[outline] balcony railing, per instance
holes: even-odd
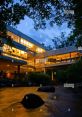
[[[35,64],[36,68],[48,67],[55,66],[65,65],[75,63],[78,59],[79,61],[79,57],[75,57],[77,58],[72,58],[60,60],[55,60],[55,62],[50,62],[48,61],[44,63],[41,63]]]

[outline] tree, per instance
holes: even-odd
[[[68,45],[65,35],[65,33],[63,31],[59,37],[54,37],[54,39],[52,39],[52,43],[53,42],[55,47],[53,47],[57,49],[60,48],[67,47]]]
[[[37,72],[30,72],[28,75],[28,81],[32,83],[33,84],[37,85],[37,86],[41,84],[43,85],[47,85],[51,84],[51,79],[49,75],[47,74],[42,73],[40,72],[41,73]]]
[[[56,76],[59,82],[66,82],[72,83],[76,83],[80,82],[78,83],[82,82],[82,57],[81,59],[67,68],[62,70],[58,70]]]
[[[73,40],[77,40],[77,41],[78,44],[82,42],[81,40],[82,34],[82,9],[81,4],[82,6],[82,0],[16,0],[0,0],[0,36],[5,36],[6,34],[6,25],[15,25],[19,23],[22,18],[23,20],[25,15],[26,15],[34,20],[35,24],[35,28],[45,28],[46,26],[46,21],[48,20],[51,26],[52,24],[52,27],[55,22],[57,25],[61,25],[64,22],[68,22],[68,26],[71,27],[72,27],[74,36]],[[70,10],[74,10],[74,14],[70,12],[72,11]],[[78,41],[79,39],[79,43]],[[76,38],[77,36],[77,39]]]

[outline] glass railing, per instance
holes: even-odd
[[[68,58],[70,59],[57,60],[54,62],[48,62],[48,61],[44,63],[38,63],[34,65],[37,67],[45,67],[49,65],[49,66],[62,64],[67,64],[65,63],[69,64],[67,63],[72,63],[80,59],[78,58],[80,57],[75,57],[77,58],[70,58],[72,59]]]

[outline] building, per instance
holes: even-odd
[[[63,48],[55,50],[47,51],[42,45],[26,35],[15,29],[9,26],[7,28],[7,33],[10,37],[11,35],[13,45],[12,47],[8,45],[6,38],[2,39],[4,44],[2,48],[0,49],[1,53],[0,58],[0,71],[6,72],[8,77],[11,74],[18,73],[26,73],[30,71],[41,71],[46,72],[47,69],[53,69],[54,67],[57,68],[59,66],[66,66],[72,64],[78,60],[82,55],[82,48],[71,47]]]
[[[8,36],[11,36],[13,45],[12,47],[8,45],[7,40],[3,38],[2,40],[4,44],[0,51],[1,51],[0,60],[0,71],[2,71],[8,73],[8,74],[11,73],[18,72],[16,73],[26,72],[33,71],[35,68],[35,61],[34,56],[38,53],[42,53],[46,51],[46,49],[40,44],[31,38],[27,36],[15,29],[9,26],[7,28],[7,32]]]

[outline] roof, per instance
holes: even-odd
[[[18,36],[19,36],[32,43],[36,45],[37,46],[41,47],[41,48],[45,50],[47,49],[38,42],[30,37],[26,35],[14,28],[10,26],[7,26],[7,30],[13,33]]]
[[[70,47],[59,48],[59,49],[47,51],[41,54],[38,54],[35,56],[40,57],[45,57],[57,55],[64,54],[72,52],[78,52],[79,51],[78,48],[77,48],[74,46],[68,46]]]
[[[51,50],[46,52],[46,56],[51,56],[55,55],[64,54],[72,52],[74,52],[79,51],[77,50],[79,49],[74,46],[70,46],[68,47],[60,48],[55,50]]]

